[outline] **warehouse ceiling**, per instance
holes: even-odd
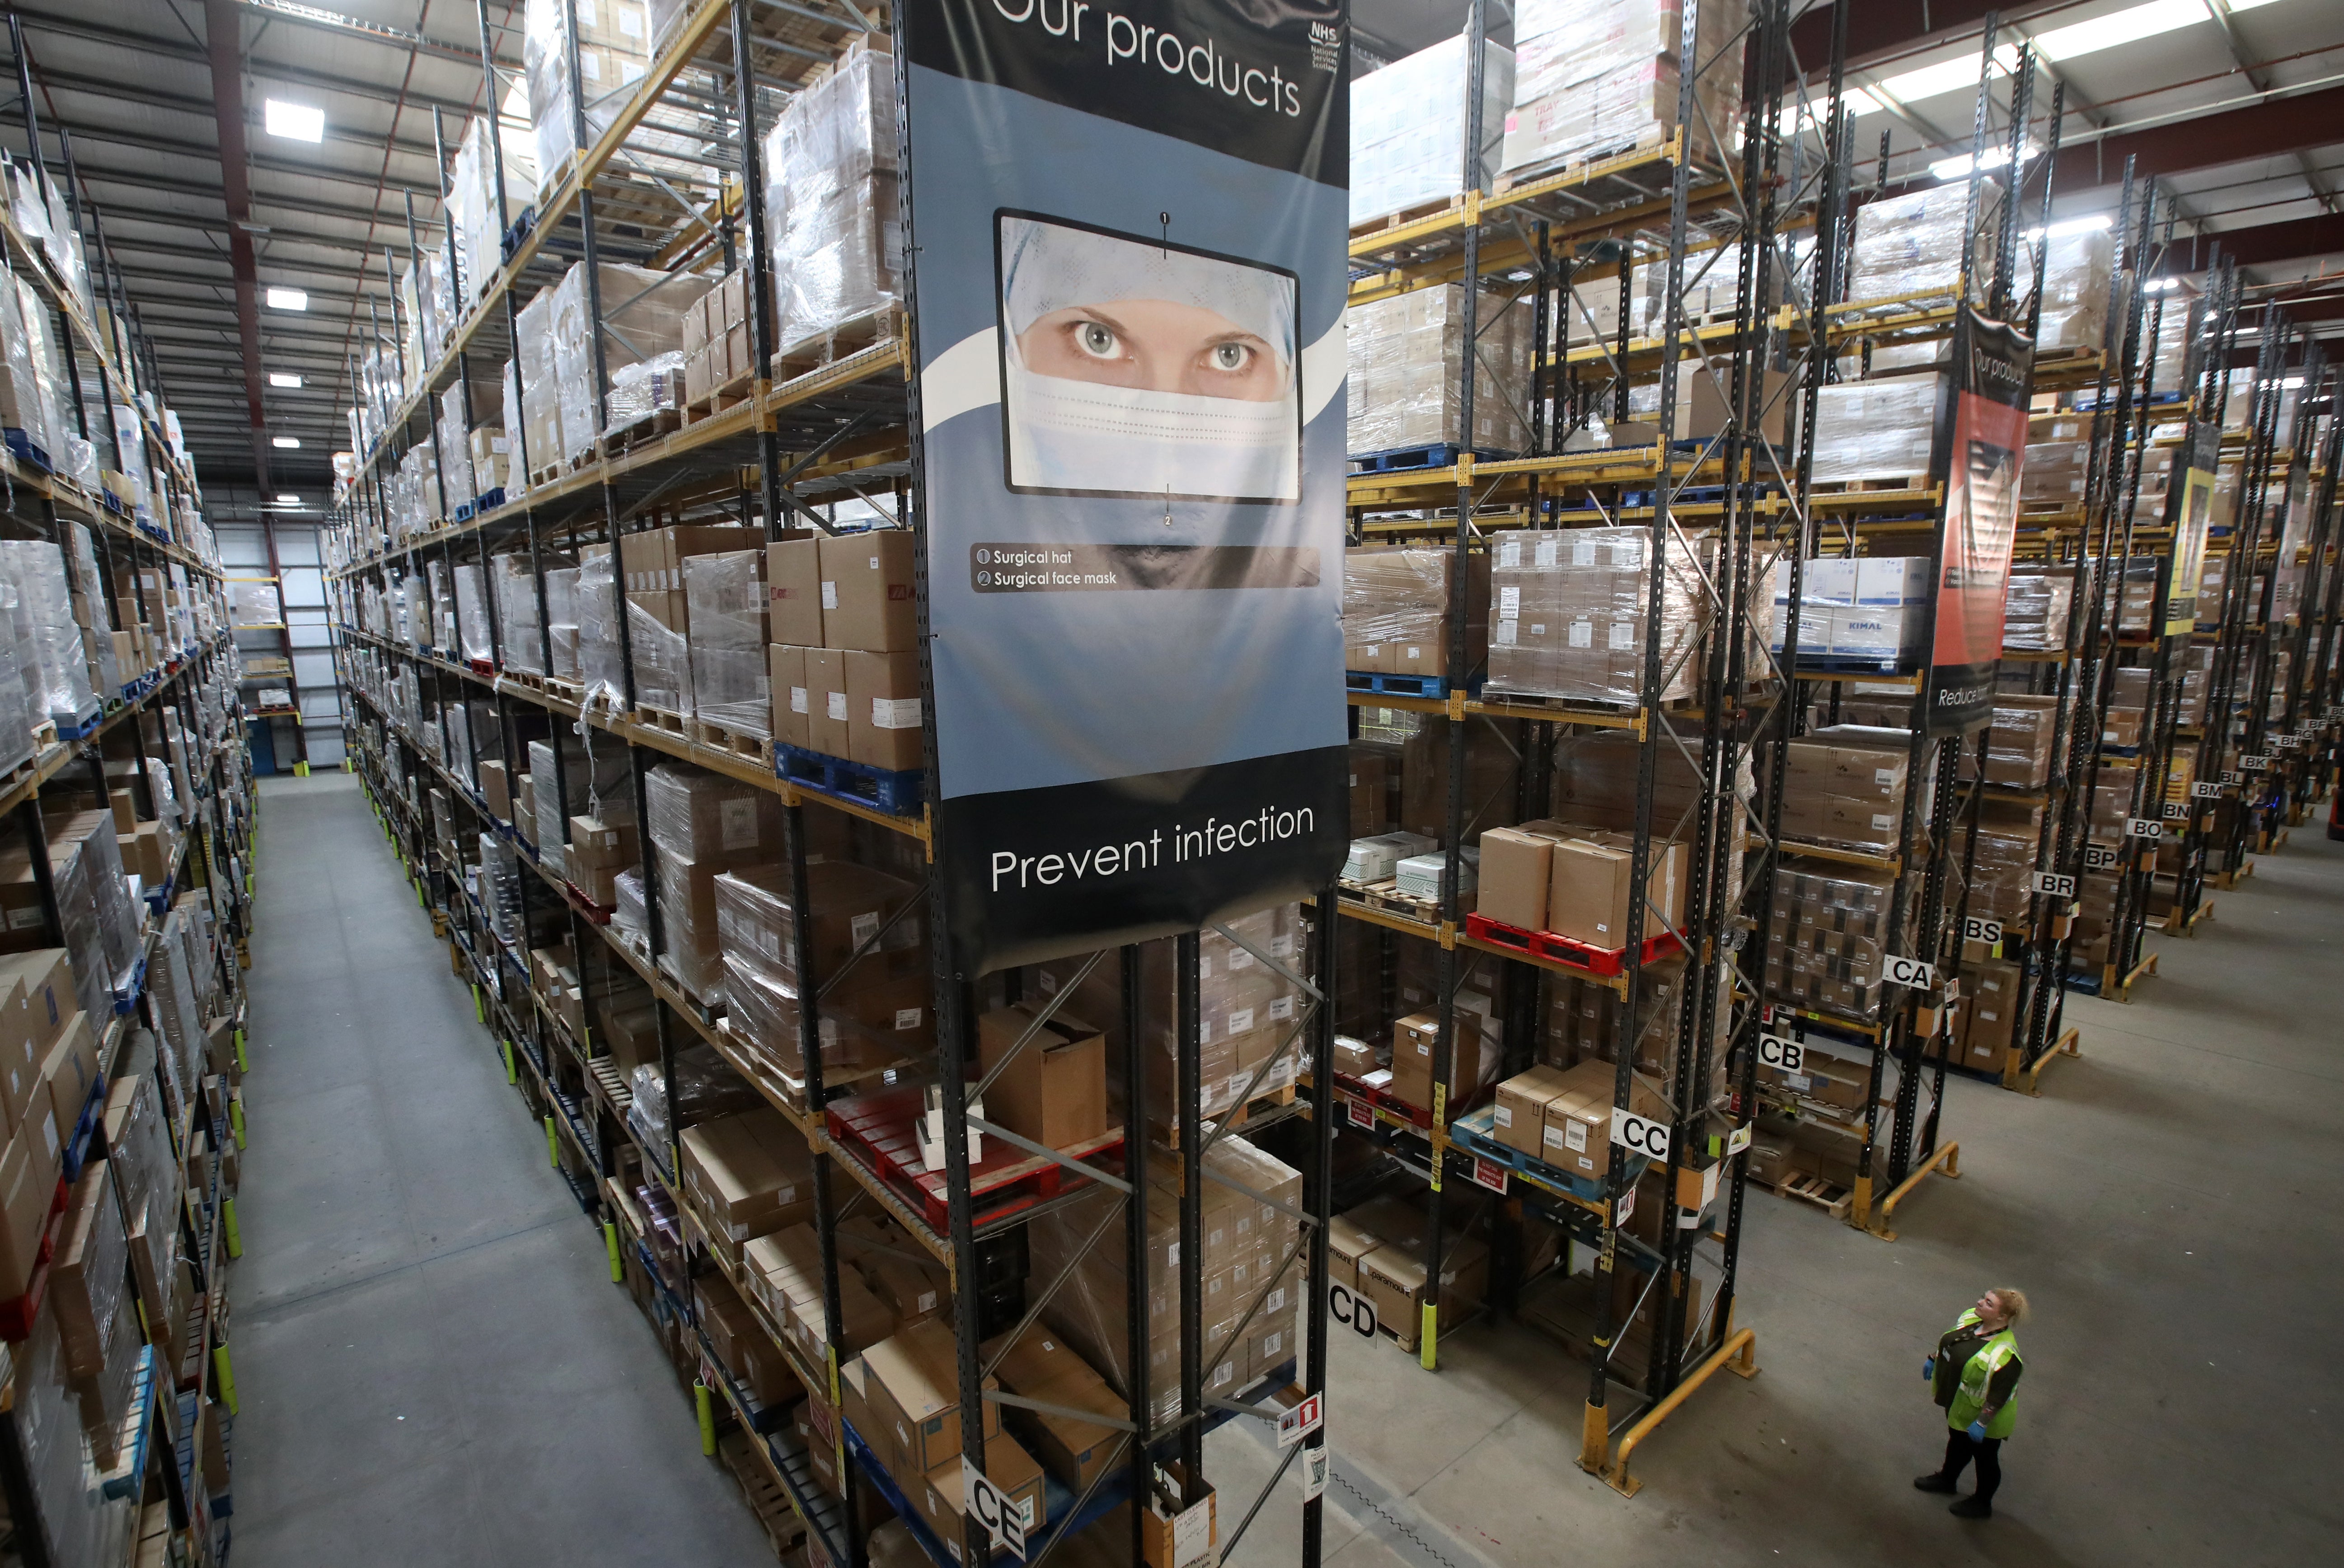
[[[282,0],[33,0],[11,7],[23,25],[45,157],[60,167],[66,138],[97,222],[205,479],[318,503],[346,437],[347,364],[390,319],[386,260],[406,257],[408,198],[423,226],[439,213],[435,112],[449,148],[487,96],[480,54],[483,10],[500,67],[518,77],[523,0],[339,0],[328,9]],[[2344,329],[2344,0],[2004,0],[2004,37],[2036,39],[2067,92],[2054,216],[2060,222],[2115,213],[2125,156],[2178,203],[2171,271],[2197,273],[2218,242],[2298,318]],[[1980,29],[1989,6],[1972,0],[1842,0],[1850,5],[1850,83],[1867,91],[1856,135],[1868,164],[1887,133],[1892,180],[1929,180],[1929,164],[1966,152]],[[1355,0],[1359,67],[1424,47],[1463,26],[1469,0]],[[1798,66],[1818,83],[1828,51],[1831,4],[1815,0],[1793,28]],[[1492,37],[1512,41],[1515,4],[1486,0]],[[21,114],[0,118],[0,143],[24,147]],[[306,309],[271,307],[269,289],[299,289]],[[2047,136],[2048,83],[2038,91],[2036,140]]]

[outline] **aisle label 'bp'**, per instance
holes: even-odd
[[[1348,9],[1341,0],[1126,0],[1108,9],[1025,0],[910,0],[901,14],[904,243],[918,373],[912,394],[915,498],[924,538],[937,838],[955,964],[967,976],[1172,933],[1309,895],[1340,867],[1349,840],[1342,602],[1347,470],[1342,319],[1348,291]]]
[[[1790,1073],[1798,1073],[1803,1071],[1803,1047],[1800,1042],[1784,1037],[1762,1034],[1759,1038],[1759,1060],[1761,1065]]]
[[[965,1502],[969,1511],[986,1530],[992,1540],[1023,1563],[1027,1555],[1026,1533],[1029,1524],[1029,1506],[1004,1492],[964,1455],[961,1461]]]
[[[2086,844],[2085,850],[2085,864],[2086,871],[2113,869],[2119,862],[2119,852],[2113,846],[2097,844]]]
[[[1642,1117],[1628,1111],[1614,1109],[1610,1140],[1633,1153],[1644,1155],[1652,1159],[1666,1160],[1669,1153],[1671,1130],[1667,1123]]]
[[[1888,983],[1917,989],[1926,989],[1934,984],[1935,973],[1933,964],[1913,957],[1888,956],[1884,960],[1884,973]]]
[[[1372,1302],[1368,1297],[1342,1285],[1330,1283],[1329,1290],[1329,1314],[1336,1322],[1349,1326],[1361,1338],[1372,1340],[1378,1332],[1378,1322]]]
[[[2073,897],[2076,890],[2076,877],[2068,875],[2038,871],[2031,874],[2029,881],[2030,891],[2054,897]]]

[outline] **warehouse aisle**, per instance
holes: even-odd
[[[1576,1469],[1587,1369],[1520,1329],[1471,1327],[1449,1343],[1438,1378],[1386,1343],[1333,1339],[1329,1425],[1339,1456],[1327,1561],[1339,1568],[1542,1568],[1559,1560],[1640,1564],[1877,1564],[2190,1565],[2238,1555],[2271,1563],[2331,1557],[2340,1525],[2327,1470],[2344,1436],[2344,1365],[2304,1351],[2333,1325],[2344,1178],[2344,849],[2309,821],[2229,893],[2193,940],[2151,936],[2162,969],[2129,1006],[2074,998],[2084,1055],[2048,1068],[2038,1100],[1965,1079],[1952,1086],[1946,1131],[1962,1145],[1963,1179],[1932,1182],[1898,1214],[1901,1240],[1887,1245],[1763,1192],[1750,1195],[1743,1323],[1757,1330],[1761,1376],[1715,1379],[1636,1456],[1645,1490],[1631,1502]],[[1995,1519],[1963,1522],[1909,1484],[1942,1453],[1943,1427],[1920,1380],[1920,1362],[1943,1328],[1985,1287],[2025,1288],[2036,1314],[2018,1333],[2028,1364]],[[1226,1431],[1214,1439],[1225,1510],[1251,1499],[1238,1476],[1268,1474],[1268,1440]],[[1292,1525],[1267,1511],[1230,1561],[1239,1568],[1278,1568],[1296,1561]]]
[[[235,1433],[235,1560],[244,1568],[437,1564],[770,1563],[771,1551],[728,1472],[700,1456],[693,1414],[648,1326],[624,1291],[611,1285],[602,1244],[545,1159],[543,1137],[513,1091],[352,775],[263,780],[247,1099],[250,1131],[238,1207],[245,1255],[232,1275],[232,1344],[241,1411]]]

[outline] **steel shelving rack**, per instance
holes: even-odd
[[[637,705],[621,572],[611,574],[621,653],[616,701],[521,668],[554,669],[544,594],[557,552],[618,543],[636,530],[685,521],[824,525],[818,506],[878,493],[917,532],[925,501],[914,487],[909,378],[915,350],[902,310],[885,309],[820,363],[777,362],[759,152],[779,101],[872,32],[857,13],[713,0],[681,11],[631,96],[605,103],[608,126],[573,125],[579,153],[541,178],[538,200],[525,210],[502,189],[501,125],[489,124],[503,250],[477,300],[452,299],[446,344],[412,385],[392,386],[354,361],[376,433],[338,492],[332,598],[338,664],[356,707],[354,761],[379,811],[524,1093],[546,1118],[550,1153],[611,1242],[614,1276],[641,1275],[651,1315],[675,1329],[713,1425],[737,1424],[791,1505],[813,1563],[860,1566],[870,1492],[900,1507],[903,1492],[841,1419],[840,1220],[859,1209],[885,1213],[952,1281],[963,1410],[1017,1400],[984,1388],[980,1290],[1027,1214],[996,1221],[974,1205],[961,1131],[998,1132],[970,1112],[959,1066],[973,1059],[977,986],[935,965],[936,1059],[904,1064],[903,1080],[942,1082],[949,1198],[944,1224],[932,1223],[828,1125],[834,1097],[867,1085],[826,1082],[820,1054],[820,990],[801,998],[803,1089],[789,1093],[754,1071],[715,1013],[687,994],[665,967],[654,845],[641,832],[649,946],[632,946],[487,806],[476,764],[495,758],[520,771],[530,738],[624,746],[639,824],[652,764],[682,760],[768,791],[782,800],[793,908],[805,908],[810,836],[844,819],[918,863],[933,858],[930,814],[834,794],[780,776],[773,763],[659,722]],[[660,269],[745,268],[759,373],[729,408],[570,457],[525,450],[525,431],[508,431],[516,481],[503,495],[435,495],[430,526],[394,538],[386,481],[410,447],[440,440],[437,397],[513,356],[522,295],[556,280],[571,261],[623,260]],[[608,1054],[600,1007],[621,983],[653,997],[665,1102],[675,1107],[677,1053],[707,1044],[805,1138],[811,1162],[827,1339],[819,1357],[765,1324],[810,1397],[807,1409],[841,1492],[826,1492],[803,1451],[724,1372],[695,1320],[688,1274],[723,1264],[692,1240],[692,1202],[681,1188],[678,1116],[659,1138],[643,1136]],[[1092,1234],[1135,1269],[1147,1253],[1148,1164],[1174,1158],[1182,1236],[1193,1243],[1203,1204],[1202,1152],[1216,1133],[1196,1123],[1197,939],[1179,939],[1173,992],[1187,1063],[1177,1157],[1150,1150],[1139,1048],[1142,1007],[1135,950],[1093,960],[1123,966],[1128,1079],[1121,1162],[1075,1163],[1076,1186],[1119,1199],[1122,1219]],[[1151,1463],[1178,1458],[1199,1478],[1205,1430],[1232,1417],[1275,1419],[1295,1394],[1323,1390],[1323,1349],[1238,1401],[1204,1395],[1207,1347],[1191,1331],[1182,1344],[1180,1414],[1169,1424],[1152,1421],[1144,1373],[1127,1389],[1119,1462],[1063,1515],[1082,1528],[1150,1484]],[[527,948],[502,940],[420,803],[427,781],[448,804],[458,845],[481,833],[511,846],[522,868],[521,932],[568,936],[591,1007],[581,1033],[533,985]],[[520,660],[490,592],[482,629],[459,623],[452,649],[430,630],[397,642],[361,624],[359,585],[406,594],[416,626],[435,626],[416,605],[432,573],[522,557],[538,605],[538,646]],[[1278,1135],[1305,1168],[1302,1261],[1313,1303],[1325,1301],[1326,1105],[1305,1099]],[[1311,932],[1305,997],[1286,1047],[1324,1051],[1329,924]],[[662,1279],[657,1229],[621,1178],[636,1167],[682,1225],[683,1275]],[[451,704],[489,704],[496,717],[466,768],[447,766]],[[994,1553],[975,1524],[965,1542],[941,1543],[914,1520],[914,1535],[939,1562]],[[609,425],[603,298],[591,297],[599,426]],[[485,4],[477,5],[488,103],[502,101]],[[1177,1274],[1184,1305],[1199,1300],[1198,1249],[1187,1244]],[[1131,1334],[1146,1368],[1147,1291],[1131,1291]],[[560,766],[551,779],[566,839],[577,803]],[[1270,1496],[1220,1517],[1225,1549]],[[1054,1519],[1029,1553],[1038,1563],[1073,1533]],[[931,877],[915,902],[942,931],[941,893]],[[1306,1557],[1316,1561],[1319,1502],[1304,1503]],[[1050,1282],[1035,1279],[1019,1327],[1037,1320]],[[675,126],[692,127],[697,152],[668,163]],[[814,974],[806,921],[796,921],[798,974]],[[409,680],[429,746],[401,715]],[[432,244],[419,226],[409,230],[409,266]],[[969,1422],[968,1458],[983,1462],[982,1422]],[[1147,1510],[1131,1509],[1135,1561]]]
[[[0,238],[11,274],[33,284],[60,351],[75,431],[118,472],[126,469],[112,407],[132,410],[163,488],[153,521],[20,451],[0,454],[7,517],[17,530],[64,545],[69,527],[88,528],[106,598],[133,602],[158,631],[165,623],[161,603],[150,604],[143,572],[177,566],[211,605],[216,630],[108,691],[69,733],[45,727],[30,757],[0,780],[0,814],[14,824],[34,865],[46,943],[65,946],[65,926],[49,881],[44,792],[88,791],[103,809],[110,790],[108,758],[162,755],[161,713],[170,712],[198,754],[187,758],[197,813],[156,898],[162,908],[182,889],[203,889],[218,923],[218,982],[241,1053],[256,812],[235,693],[237,660],[208,530],[189,525],[202,506],[194,474],[167,440],[152,361],[104,238],[103,217],[81,184],[65,133],[52,159],[35,110],[22,27],[9,18],[19,96],[13,122],[25,135],[27,165],[39,190],[58,189],[76,236],[90,241],[92,294],[113,328],[104,332],[81,296],[11,212],[0,214]],[[101,1538],[128,1564],[145,1536],[165,1534],[188,1563],[215,1563],[227,1550],[226,1498],[207,1483],[202,1455],[232,1421],[235,1400],[228,1352],[225,1266],[239,1250],[223,1152],[242,1143],[241,1120],[213,1116],[208,1094],[192,1094],[168,1131],[183,1167],[197,1172],[178,1220],[198,1292],[194,1330],[183,1343],[142,1350],[122,1463],[106,1475],[91,1474],[87,1507]],[[0,1475],[14,1524],[9,1550],[31,1568],[57,1567],[61,1522],[49,1519],[31,1479],[12,1387],[0,1393]],[[160,1068],[142,1057],[140,1041],[161,1022],[143,977],[159,938],[160,921],[146,922],[129,985],[97,1031],[101,1078]],[[142,819],[158,814],[144,766],[132,771],[128,784]],[[72,1159],[94,1158],[99,1135],[94,1122],[69,1131]],[[200,702],[219,702],[207,724]]]

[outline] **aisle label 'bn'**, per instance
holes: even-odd
[[[2184,821],[2188,817],[2189,809],[2186,803],[2178,802],[2165,802],[2162,808],[2163,818],[2167,821]]]
[[[2073,897],[2076,891],[2076,878],[2069,875],[2037,871],[2030,875],[2030,890],[2035,893],[2055,897]]]
[[[1891,984],[1915,988],[1925,989],[1934,984],[1935,977],[1934,966],[1927,962],[1911,957],[1890,956],[1884,960],[1885,979]]]
[[[1803,1046],[1799,1042],[1783,1037],[1762,1034],[1759,1038],[1759,1060],[1762,1065],[1789,1073],[1801,1073],[1803,1069]]]

